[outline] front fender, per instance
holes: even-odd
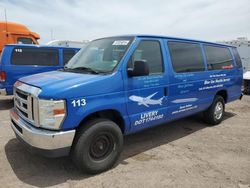
[[[67,130],[74,129],[79,126],[82,121],[89,115],[99,111],[108,110],[114,110],[120,113],[124,121],[125,127],[125,131],[126,133],[129,129],[130,124],[126,109],[125,101],[124,92],[117,92],[115,93],[114,93],[102,95],[91,96],[78,98],[72,98],[68,100],[67,101],[67,117],[61,127],[63,130]]]

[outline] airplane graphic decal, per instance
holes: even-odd
[[[163,97],[159,99],[157,99],[155,100],[151,98],[156,95],[159,92],[155,92],[157,93],[154,93],[144,98],[144,97],[133,95],[128,98],[133,101],[138,103],[138,105],[143,105],[147,107],[149,107],[149,105],[162,105],[162,100],[165,98]]]

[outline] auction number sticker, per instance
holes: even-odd
[[[112,45],[125,45],[126,46],[129,42],[129,40],[116,40],[118,41],[114,41]]]

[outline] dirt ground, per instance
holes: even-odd
[[[25,150],[15,137],[13,132],[9,124],[9,110],[13,105],[11,98],[6,98],[0,97],[0,187],[48,187],[52,186],[59,187],[138,187],[204,187],[236,187],[245,188],[250,187],[250,96],[244,96],[243,100],[231,103],[226,105],[226,115],[224,120],[220,125],[213,127],[208,127],[204,124],[199,116],[191,117],[163,125],[132,135],[125,137],[125,142],[124,151],[118,164],[111,170],[99,175],[91,176],[79,172],[68,157],[56,159],[49,159],[33,155]]]

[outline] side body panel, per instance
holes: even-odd
[[[162,123],[182,118],[206,110],[212,103],[217,92],[224,91],[227,93],[227,103],[240,98],[241,94],[242,69],[236,67],[236,63],[232,53],[231,53],[233,61],[233,68],[221,70],[208,70],[207,65],[206,55],[204,50],[203,43],[193,41],[190,43],[197,43],[200,47],[202,53],[205,70],[198,72],[176,73],[173,68],[167,42],[169,41],[173,41],[173,39],[160,39],[162,46],[165,72],[161,75],[129,78],[126,72],[126,61],[128,61],[136,46],[140,40],[136,42],[131,50],[127,55],[128,56],[122,68],[123,72],[126,102],[128,116],[130,120],[130,129],[129,133],[135,132]],[[130,100],[130,96],[133,95],[140,96],[144,98],[155,92],[158,93],[154,96],[156,100],[163,97],[163,101],[162,105],[150,106],[146,106],[139,103],[137,104],[133,101]],[[165,93],[164,89],[167,89],[167,96]],[[181,40],[181,42],[191,42],[187,41]],[[231,51],[230,47],[227,48]],[[154,37],[152,40],[156,40]]]
[[[223,90],[227,92],[228,98],[227,102],[238,99],[241,94],[240,88],[241,86],[240,82],[242,74],[235,67],[235,61],[232,69],[218,70],[208,70],[207,65],[206,55],[204,49],[203,43],[197,43],[201,46],[203,56],[203,60],[205,64],[205,71],[195,72],[180,73],[176,73],[173,68],[170,56],[168,47],[166,46],[167,52],[169,59],[170,65],[169,74],[170,78],[168,108],[169,106],[169,116],[171,120],[177,119],[199,112],[206,110],[212,103],[216,93]],[[168,41],[174,41],[172,40],[166,40],[166,45]],[[183,42],[189,42],[188,40]]]

